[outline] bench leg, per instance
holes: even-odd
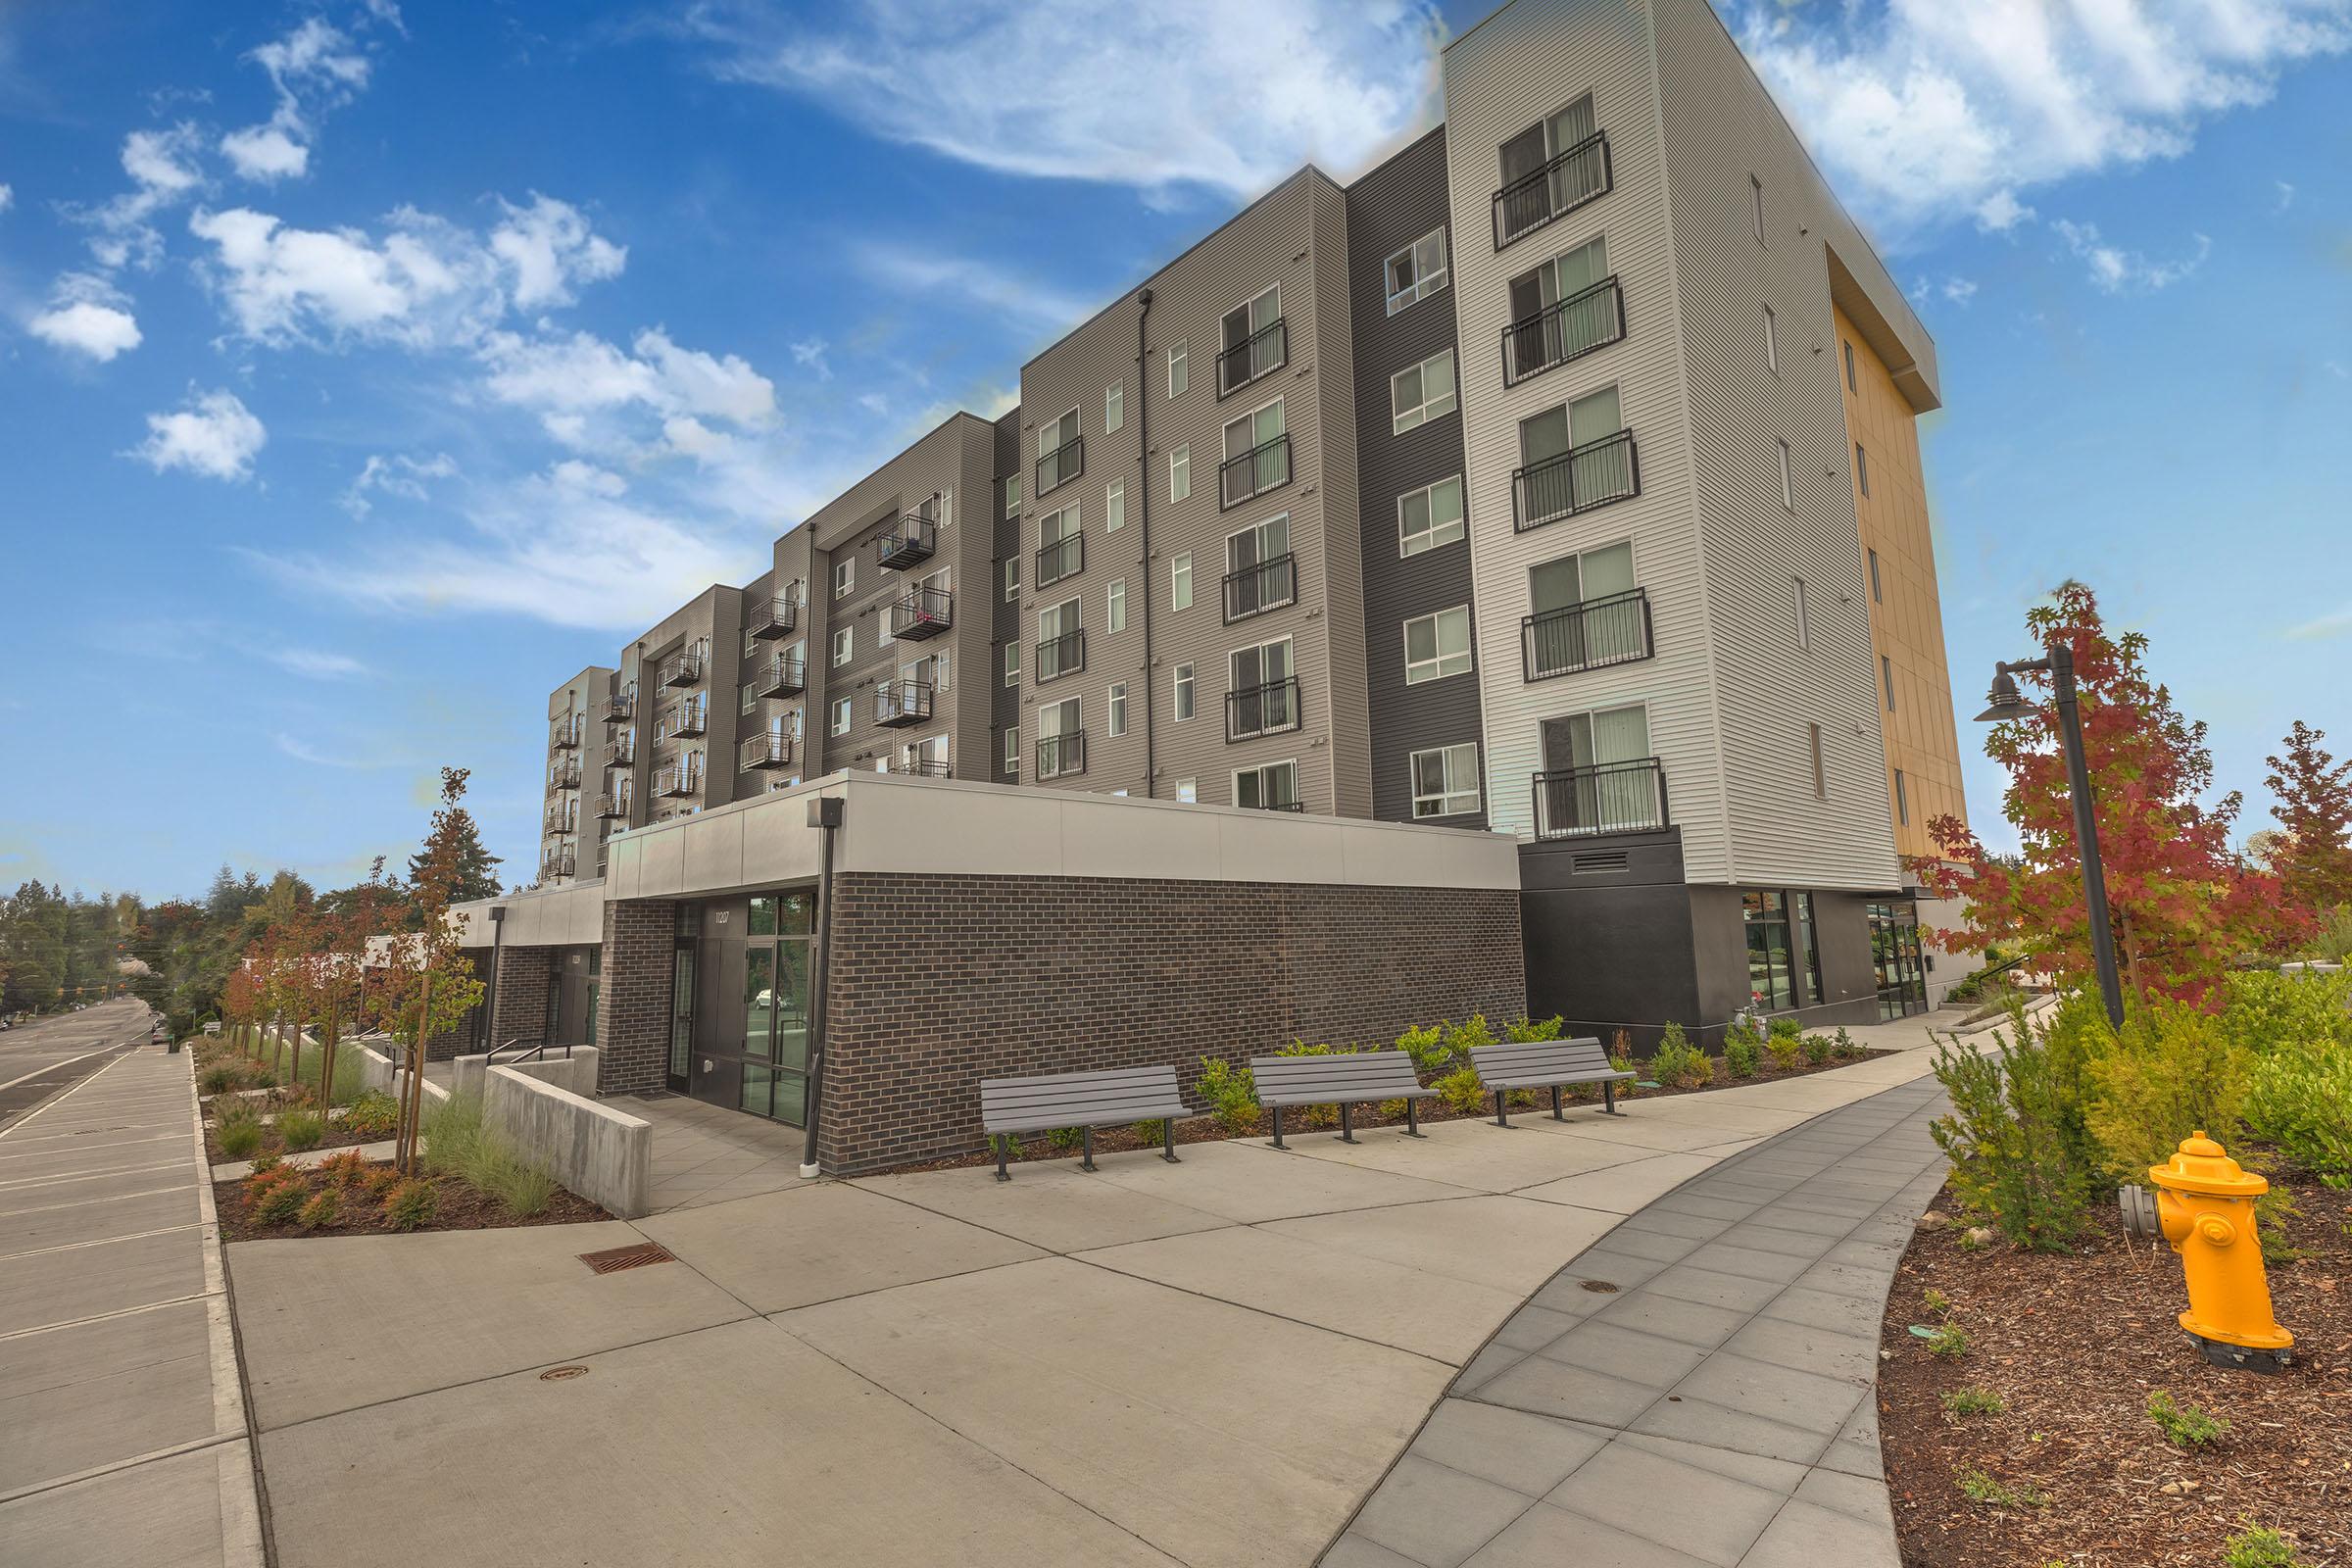
[[[1010,1180],[1006,1167],[1006,1144],[1003,1135],[994,1140],[996,1145],[997,1164],[996,1179],[1002,1182]]]
[[[1347,1102],[1343,1102],[1340,1106],[1343,1129],[1340,1141],[1351,1144],[1357,1142],[1352,1138],[1351,1115],[1351,1106]]]
[[[1175,1152],[1174,1125],[1175,1117],[1163,1118],[1163,1159],[1169,1163],[1181,1162]]]
[[[1612,1081],[1604,1080],[1602,1085],[1604,1094],[1604,1114],[1611,1115],[1619,1115],[1614,1102],[1614,1086]]]
[[[1281,1107],[1278,1105],[1271,1108],[1273,1131],[1272,1147],[1277,1150],[1284,1150],[1286,1146],[1283,1141]]]
[[[1407,1098],[1408,1130],[1406,1136],[1414,1138],[1421,1138],[1425,1136],[1418,1130],[1417,1119],[1417,1102],[1411,1098]]]
[[[1495,1122],[1498,1127],[1508,1127],[1506,1108],[1506,1091],[1498,1087],[1493,1091],[1495,1109]]]
[[[1094,1130],[1092,1126],[1082,1127],[1082,1169],[1092,1172],[1097,1170],[1094,1160]]]
[[[1552,1114],[1554,1119],[1564,1121],[1561,1085],[1550,1085],[1550,1093],[1552,1104]]]

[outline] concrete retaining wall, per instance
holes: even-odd
[[[568,1057],[555,1054],[527,1061],[514,1060],[523,1053],[497,1053],[460,1056],[454,1061],[453,1089],[458,1093],[482,1093],[485,1088],[483,1076],[486,1064],[506,1065],[534,1079],[584,1097],[595,1095],[600,1054],[596,1048],[575,1047]]]
[[[648,1212],[653,1124],[611,1108],[512,1066],[487,1066],[483,1120],[513,1141],[525,1157],[545,1165],[562,1185],[622,1218],[637,1218]],[[587,1068],[593,1083],[594,1063]]]
[[[403,1071],[392,1058],[376,1048],[355,1041],[345,1041],[338,1052],[346,1050],[354,1053],[352,1059],[357,1061],[363,1088],[381,1091],[399,1098]],[[448,1091],[427,1078],[423,1086],[426,1098],[432,1102],[448,1099]]]

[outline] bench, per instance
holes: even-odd
[[[1174,1150],[1174,1121],[1193,1114],[1181,1100],[1173,1065],[1162,1065],[1020,1078],[983,1079],[980,1083],[984,1132],[994,1140],[1008,1135],[1080,1127],[1083,1134],[1083,1169],[1094,1172],[1094,1130],[1097,1126],[1124,1124],[1155,1119],[1164,1121],[1164,1160],[1178,1162]],[[997,1143],[997,1180],[1009,1180],[1004,1145]]]
[[[1515,1042],[1470,1048],[1474,1067],[1482,1083],[1494,1092],[1496,1125],[1507,1127],[1506,1092],[1515,1089],[1550,1088],[1553,1118],[1563,1120],[1561,1086],[1599,1082],[1604,1094],[1603,1114],[1619,1115],[1614,1103],[1614,1083],[1636,1079],[1636,1073],[1613,1069],[1596,1037],[1548,1041]]]
[[[1402,1099],[1406,1102],[1409,1136],[1419,1138],[1416,1102],[1437,1093],[1420,1085],[1410,1057],[1403,1051],[1390,1051],[1347,1054],[1253,1056],[1250,1068],[1260,1105],[1272,1111],[1274,1149],[1285,1149],[1280,1112],[1285,1105],[1337,1103],[1341,1110],[1343,1142],[1352,1143],[1351,1103]]]

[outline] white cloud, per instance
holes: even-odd
[[[104,364],[139,346],[143,336],[128,307],[129,301],[101,273],[66,273],[57,280],[49,307],[31,318],[26,324],[31,333],[58,348],[77,353]]]
[[[2342,609],[2289,628],[2283,635],[2294,640],[2328,640],[2352,634],[2352,604]]]
[[[245,179],[269,183],[284,177],[299,177],[307,172],[310,153],[309,145],[296,139],[290,127],[275,121],[225,134],[219,147]]]
[[[266,428],[235,395],[223,389],[195,395],[178,411],[148,416],[149,437],[130,454],[160,471],[178,468],[224,480],[241,480],[250,476],[252,460],[267,442]]]
[[[723,432],[713,430],[698,419],[689,416],[680,416],[664,420],[662,427],[663,435],[670,448],[682,455],[701,460],[715,458],[727,452],[732,445],[732,438]]]
[[[2292,183],[2281,179],[2274,180],[2276,196],[2275,212],[2283,214],[2292,205],[2297,193],[2297,187]]]
[[[933,298],[949,294],[1038,331],[1061,331],[1092,314],[1102,303],[1097,296],[1060,289],[986,262],[938,251],[866,243],[856,252],[858,263],[873,281],[888,291]]]
[[[680,348],[660,328],[639,333],[628,352],[587,332],[527,338],[506,331],[490,334],[480,356],[489,372],[484,386],[497,401],[567,421],[548,428],[576,446],[587,429],[577,416],[639,406],[660,415],[710,416],[745,426],[763,424],[775,415],[774,385],[740,357]]]
[[[14,197],[13,186],[0,181],[0,213],[6,213],[13,205]]]
[[[2053,0],[1890,0],[1883,15],[1862,23],[1852,7],[1829,8],[1821,24],[1804,24],[1786,7],[1747,0],[1732,19],[1746,52],[1838,184],[1899,242],[1907,232],[1972,215],[1996,231],[2017,221],[2019,189],[2186,152],[2204,121],[2268,99],[2280,72],[2304,60],[2352,48],[2352,17],[2342,0],[2087,0],[2066,5]]]
[[[1979,285],[1972,279],[1954,275],[1946,278],[1941,287],[1942,296],[1951,303],[1966,306],[1978,292]]]
[[[371,510],[368,492],[387,494],[421,503],[429,499],[425,481],[453,478],[458,472],[456,462],[446,454],[438,454],[429,459],[419,460],[403,455],[368,457],[363,468],[338,499],[338,505],[355,517],[365,517]]]
[[[327,680],[350,679],[369,673],[368,667],[357,660],[344,655],[318,650],[283,647],[268,647],[263,656],[292,673],[315,679]]]
[[[867,392],[858,396],[856,400],[858,405],[877,416],[886,416],[889,409],[889,400],[886,394],[879,392]]]
[[[322,751],[289,734],[278,732],[274,738],[274,745],[279,752],[292,759],[316,765],[346,769],[360,769],[373,765],[351,757]]]
[[[1254,194],[1309,158],[1348,172],[1402,134],[1435,119],[1438,12],[1427,0],[1197,0],[1181,7],[1135,5],[1104,8],[1080,0],[867,0],[809,13],[766,0],[715,0],[691,10],[679,27],[713,50],[714,69],[724,77],[788,90],[850,117],[874,135],[1007,173],[1126,184],[1151,190],[1194,184],[1231,195]],[[1018,61],[1018,91],[973,61]]]
[[[280,38],[255,48],[248,56],[268,73],[277,101],[270,120],[226,133],[219,148],[244,179],[267,183],[306,174],[318,123],[326,112],[345,103],[368,85],[373,66],[358,40],[318,16],[311,16]],[[397,28],[400,22],[396,11],[376,18]]]
[[[2001,188],[1978,203],[1975,214],[1979,227],[1985,232],[2006,233],[2034,217],[2034,210],[2019,201],[2013,192]]]
[[[2142,254],[2104,243],[2096,225],[2055,219],[2050,227],[2076,256],[2085,262],[2091,282],[2104,292],[2152,291],[2164,288],[2196,272],[2212,250],[2210,236],[2194,233],[2194,252],[2191,256],[2168,262],[2153,262]]]
[[[204,175],[194,161],[201,135],[192,122],[163,129],[133,131],[126,136],[119,160],[135,187],[92,208],[71,207],[67,216],[94,230],[88,244],[100,266],[111,270],[133,265],[151,270],[162,257],[162,241],[150,220],[201,187]]]
[[[794,342],[789,348],[796,364],[813,370],[819,380],[831,380],[833,372],[825,357],[829,346],[822,338]]]
[[[533,193],[528,209],[500,202],[506,218],[491,235],[490,248],[513,271],[513,302],[521,310],[572,303],[572,281],[598,281],[618,275],[625,266],[626,250],[593,234],[585,219],[568,204]]]

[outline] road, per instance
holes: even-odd
[[[152,1013],[145,1004],[126,998],[95,1004],[83,1010],[26,1023],[0,1035],[0,1130],[102,1068],[121,1051],[146,1043]]]

